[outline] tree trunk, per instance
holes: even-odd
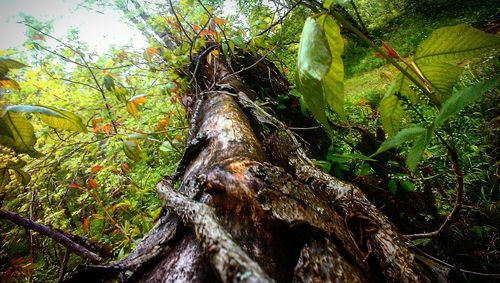
[[[166,209],[155,226],[132,253],[125,258],[109,265],[91,267],[73,277],[73,281],[94,279],[113,278],[135,282],[273,282],[426,282],[431,281],[430,276],[415,259],[407,244],[394,226],[367,199],[357,187],[340,181],[315,168],[294,136],[282,123],[256,105],[249,97],[254,96],[237,76],[229,72],[222,58],[212,58],[210,65],[205,58],[200,56],[197,83],[190,108],[191,120],[187,149],[178,167],[178,174],[164,179],[158,186],[158,192],[164,201]]]

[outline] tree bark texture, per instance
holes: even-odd
[[[250,97],[254,98],[255,94],[248,93],[239,77],[231,73],[222,59],[212,58],[210,63],[201,57],[196,89],[190,109],[191,121],[187,149],[178,167],[178,174],[172,178],[166,177],[158,186],[158,192],[167,207],[156,225],[133,252],[125,258],[105,266],[94,266],[74,277],[73,281],[107,276],[135,282],[401,282],[428,282],[432,279],[413,255],[405,241],[393,225],[365,196],[357,187],[338,180],[314,167],[294,135],[284,124],[258,106]]]

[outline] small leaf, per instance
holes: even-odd
[[[143,103],[147,100],[147,95],[143,94],[144,95],[138,95],[134,96],[127,101],[134,103],[135,105],[139,105]]]
[[[53,107],[46,106],[26,105],[11,105],[6,107],[6,112],[17,112],[32,113],[40,115],[41,120],[51,127],[64,130],[86,132],[86,128],[82,121],[80,117],[76,115],[69,111]]]
[[[139,144],[135,141],[131,140],[125,140],[124,142],[123,140],[123,145],[124,151],[127,157],[133,161],[137,162],[138,161],[141,159],[140,152],[140,148]]]
[[[105,88],[109,91],[113,91],[115,89],[115,85],[114,78],[110,75],[108,74],[103,77],[103,84]]]
[[[401,188],[402,188],[406,191],[409,192],[414,192],[415,190],[415,184],[412,183],[412,182],[405,180],[400,182]]]
[[[75,182],[77,181],[72,181],[69,186],[71,188],[80,188],[81,186],[77,183]]]
[[[415,170],[417,165],[420,161],[422,157],[424,151],[427,147],[431,140],[433,131],[431,130],[433,129],[427,129],[425,133],[425,134],[420,135],[418,139],[416,139],[406,158],[406,164],[408,168],[412,171],[414,171]]]
[[[103,169],[103,166],[99,165],[95,165],[90,168],[90,172],[94,174],[98,172]]]
[[[402,130],[392,137],[383,142],[379,149],[371,156],[374,156],[390,149],[398,146],[406,142],[408,142],[413,141],[426,132],[426,129],[419,127],[414,127],[410,128],[407,128]]]
[[[472,86],[459,91],[452,96],[444,102],[440,111],[433,124],[434,129],[436,129],[443,125],[444,122],[453,116],[457,114],[464,108],[471,103],[480,96],[489,90],[496,87],[500,84],[500,80],[497,76],[497,78],[482,82]]]
[[[222,25],[228,22],[227,21],[227,20],[222,19],[217,17],[215,17],[211,20],[216,24],[218,25]]]
[[[129,101],[128,103],[127,101],[126,108],[127,112],[133,116],[133,117],[137,119],[139,115],[137,107],[135,103]]]

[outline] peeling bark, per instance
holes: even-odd
[[[177,192],[172,189],[170,177],[158,184],[158,191],[169,211],[161,217],[160,221],[129,256],[115,263],[93,268],[108,274],[112,272],[122,274],[115,278],[136,282],[372,282],[429,282],[430,278],[415,259],[407,244],[395,227],[365,196],[357,187],[340,181],[314,167],[295,137],[285,125],[255,104],[240,86],[245,84],[229,72],[217,58],[201,66],[199,81],[206,89],[193,96],[188,146],[173,179],[182,181]]]

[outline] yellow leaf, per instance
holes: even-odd
[[[127,112],[131,114],[134,118],[138,118],[139,115],[137,107],[135,103],[128,101],[126,105]]]
[[[0,88],[7,88],[11,89],[20,90],[20,87],[18,83],[14,80],[10,79],[0,79]]]
[[[217,17],[214,17],[213,20],[214,23],[218,25],[222,25],[228,22],[227,21],[227,20],[222,19]]]

